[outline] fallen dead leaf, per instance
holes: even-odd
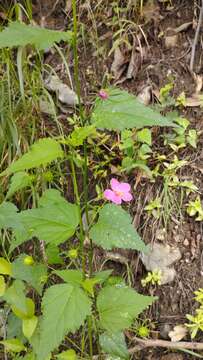
[[[139,53],[134,49],[133,48],[131,55],[130,61],[128,66],[126,78],[129,79],[135,79],[140,68],[141,62],[141,58]]]
[[[203,84],[203,79],[202,75],[199,75],[194,73],[194,77],[196,85],[195,92],[197,94],[199,94],[202,88]]]
[[[145,86],[138,94],[137,97],[140,101],[141,102],[145,105],[149,105],[151,101],[151,97],[152,95],[151,90],[151,86],[147,86],[149,85]]]
[[[165,45],[167,49],[172,48],[176,46],[178,42],[178,36],[176,33],[175,35],[165,36]]]
[[[111,66],[111,70],[114,76],[115,80],[119,80],[122,75],[125,69],[126,60],[125,57],[119,47],[117,46],[115,49],[114,54],[114,58],[113,62]]]
[[[57,75],[51,75],[44,81],[45,85],[46,88],[50,91],[51,91],[55,92],[59,100],[63,103],[69,106],[74,106],[78,104],[78,98],[75,92],[67,85],[62,82]]]
[[[184,106],[189,107],[199,107],[197,106],[203,107],[203,93],[199,94],[194,94],[190,97],[186,98]]]
[[[168,333],[170,334],[168,334],[171,339],[172,342],[176,342],[181,340],[186,336],[187,332],[187,330],[185,326],[181,325],[176,325],[178,326],[175,326],[173,330]]]

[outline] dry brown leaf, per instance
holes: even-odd
[[[154,0],[148,0],[146,4],[146,5],[143,6],[142,15],[146,22],[150,22],[152,20],[156,20],[156,21],[161,19],[160,13],[160,9],[158,5],[156,4]]]
[[[199,107],[197,106],[203,107],[203,94],[194,94],[190,97],[186,98],[185,104],[183,104],[187,107]]]
[[[147,86],[149,85],[145,86],[138,94],[137,97],[140,101],[141,102],[145,105],[149,105],[151,101],[151,86]]]
[[[121,51],[119,47],[116,47],[115,51],[114,52],[114,58],[113,62],[111,66],[111,70],[116,80],[120,79],[125,69],[124,64],[125,66],[126,61],[125,57]]]
[[[165,36],[165,45],[167,49],[172,48],[176,46],[178,41],[178,35],[177,34],[173,35]]]
[[[176,325],[178,326],[175,326],[173,330],[168,333],[170,334],[168,334],[171,339],[172,342],[176,342],[181,340],[186,336],[187,332],[187,328],[185,326],[181,325]]]
[[[126,78],[129,79],[135,79],[140,68],[141,62],[140,54],[137,51],[133,50],[132,51],[130,61],[128,66]]]
[[[176,33],[178,33],[186,30],[191,26],[192,26],[193,23],[191,22],[186,22],[188,23],[184,23],[182,24],[178,27],[172,30]]]
[[[195,93],[198,94],[199,94],[202,88],[203,84],[203,79],[202,75],[200,75],[194,74],[195,83],[196,83]]]

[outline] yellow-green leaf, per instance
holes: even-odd
[[[57,355],[57,358],[60,360],[76,360],[77,356],[76,357],[76,352],[72,349],[65,351]]]
[[[26,298],[26,310],[25,312],[19,309],[17,306],[13,305],[11,308],[14,314],[18,317],[23,320],[25,319],[29,319],[33,317],[34,315],[35,309],[35,305],[32,299],[28,298]]]
[[[6,284],[3,276],[0,276],[0,296],[3,296],[5,292],[6,288]]]
[[[0,274],[9,275],[11,275],[11,264],[6,260],[2,257],[0,259]]]
[[[37,326],[38,320],[37,316],[34,315],[33,317],[27,319],[23,319],[22,326],[23,333],[26,338],[29,339],[31,338]]]
[[[23,344],[19,339],[15,338],[11,339],[9,339],[1,341],[0,340],[0,344],[4,345],[7,351],[10,352],[16,352],[16,353],[26,350],[25,346]]]

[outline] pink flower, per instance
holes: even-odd
[[[114,178],[112,178],[110,182],[111,186],[111,189],[107,189],[104,191],[104,195],[105,199],[109,200],[116,204],[120,204],[123,202],[121,201],[127,202],[132,200],[133,198],[131,192],[131,188],[129,184],[124,182],[120,182]]]
[[[109,95],[105,90],[101,89],[98,94],[99,97],[103,100],[107,100],[109,96]]]

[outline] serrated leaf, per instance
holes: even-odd
[[[19,191],[27,187],[31,184],[31,179],[30,175],[25,172],[22,171],[17,173],[12,176],[11,181],[8,192],[7,193],[6,198],[8,198],[12,196],[18,191]]]
[[[27,282],[28,284],[29,285],[36,289],[37,292],[41,295],[44,284],[44,279],[46,278],[47,274],[47,269],[46,265],[38,263],[33,264],[32,266],[28,266],[24,264],[24,259],[26,255],[21,254],[12,264],[12,276],[16,279],[22,280]]]
[[[122,332],[110,333],[105,332],[99,336],[99,341],[103,352],[117,358],[118,357],[121,359],[127,359],[129,358],[129,354],[127,348],[124,335]]]
[[[5,280],[3,276],[0,276],[0,297],[4,295],[6,289],[6,285]]]
[[[7,261],[7,260],[2,257],[0,259],[0,274],[7,275],[11,275],[12,272],[11,267],[11,263]]]
[[[32,336],[37,326],[38,320],[38,319],[35,315],[32,317],[27,319],[23,319],[22,324],[22,328],[24,336],[28,339],[30,339]]]
[[[42,304],[43,314],[41,329],[40,341],[38,351],[38,360],[44,360],[50,352],[59,346],[65,335],[69,332],[75,332],[83,323],[85,319],[91,312],[91,303],[84,291],[78,287],[67,284],[61,284],[59,285],[55,285],[49,288],[45,293]]]
[[[23,344],[19,339],[13,338],[14,339],[9,339],[1,341],[0,340],[0,344],[4,345],[7,351],[10,352],[17,352],[15,353],[20,352],[26,350],[25,346]]]
[[[130,128],[140,128],[148,126],[175,126],[173,122],[165,117],[161,115],[157,112],[146,106],[142,103],[134,96],[126,91],[115,88],[111,88],[106,90],[109,95],[108,99],[105,100],[97,99],[94,111],[92,117],[92,123],[95,123],[97,127],[112,130],[122,130]]]
[[[96,132],[95,126],[94,125],[90,125],[90,126],[81,127],[79,128],[75,128],[71,134],[65,141],[66,144],[68,144],[73,147],[81,146],[83,143],[88,137]]]
[[[48,48],[54,45],[55,42],[60,42],[61,40],[68,41],[71,39],[71,31],[67,32],[55,31],[35,26],[27,25],[23,23],[17,22],[11,22],[8,27],[3,30],[0,34],[0,48],[8,47],[10,48],[20,46],[32,45],[41,50]]]
[[[43,240],[48,243],[53,243],[56,245],[61,243],[69,239],[75,232],[79,222],[78,209],[76,205],[68,203],[65,199],[61,198],[61,200],[55,204],[48,203],[47,205],[42,208],[33,209],[29,210],[25,210],[18,215],[20,220],[30,234],[30,238],[34,236],[38,237],[41,240]]]
[[[43,166],[57,159],[57,158],[61,158],[65,155],[62,149],[60,144],[55,140],[51,138],[43,138],[38,141],[31,146],[29,151],[20,158],[11,164],[4,172],[0,174],[0,176],[7,175],[13,173],[31,169],[43,165]]]
[[[6,291],[4,295],[4,300],[5,300],[12,306],[16,306],[20,311],[25,312],[27,311],[26,300],[25,293],[24,295],[25,287],[22,281],[18,280],[15,280],[12,284]]]
[[[135,318],[153,302],[156,298],[148,296],[144,296],[139,294],[134,290],[127,287],[123,287],[107,286],[101,290],[98,296],[97,301],[97,307],[99,314],[101,327],[110,332],[118,332],[123,330],[129,327],[132,323]]]
[[[148,129],[146,128],[141,130],[136,133],[137,141],[142,142],[140,143],[148,144],[150,147],[152,143],[151,131]]]
[[[90,231],[90,236],[94,243],[106,249],[120,248],[129,249],[136,249],[142,251],[146,251],[146,247],[144,243],[139,236],[132,224],[132,220],[129,214],[119,206],[112,204],[107,204],[99,211],[99,218],[98,222],[94,225]]]
[[[73,285],[81,285],[83,281],[83,276],[81,271],[77,270],[55,270],[54,273],[64,280],[64,281]]]

